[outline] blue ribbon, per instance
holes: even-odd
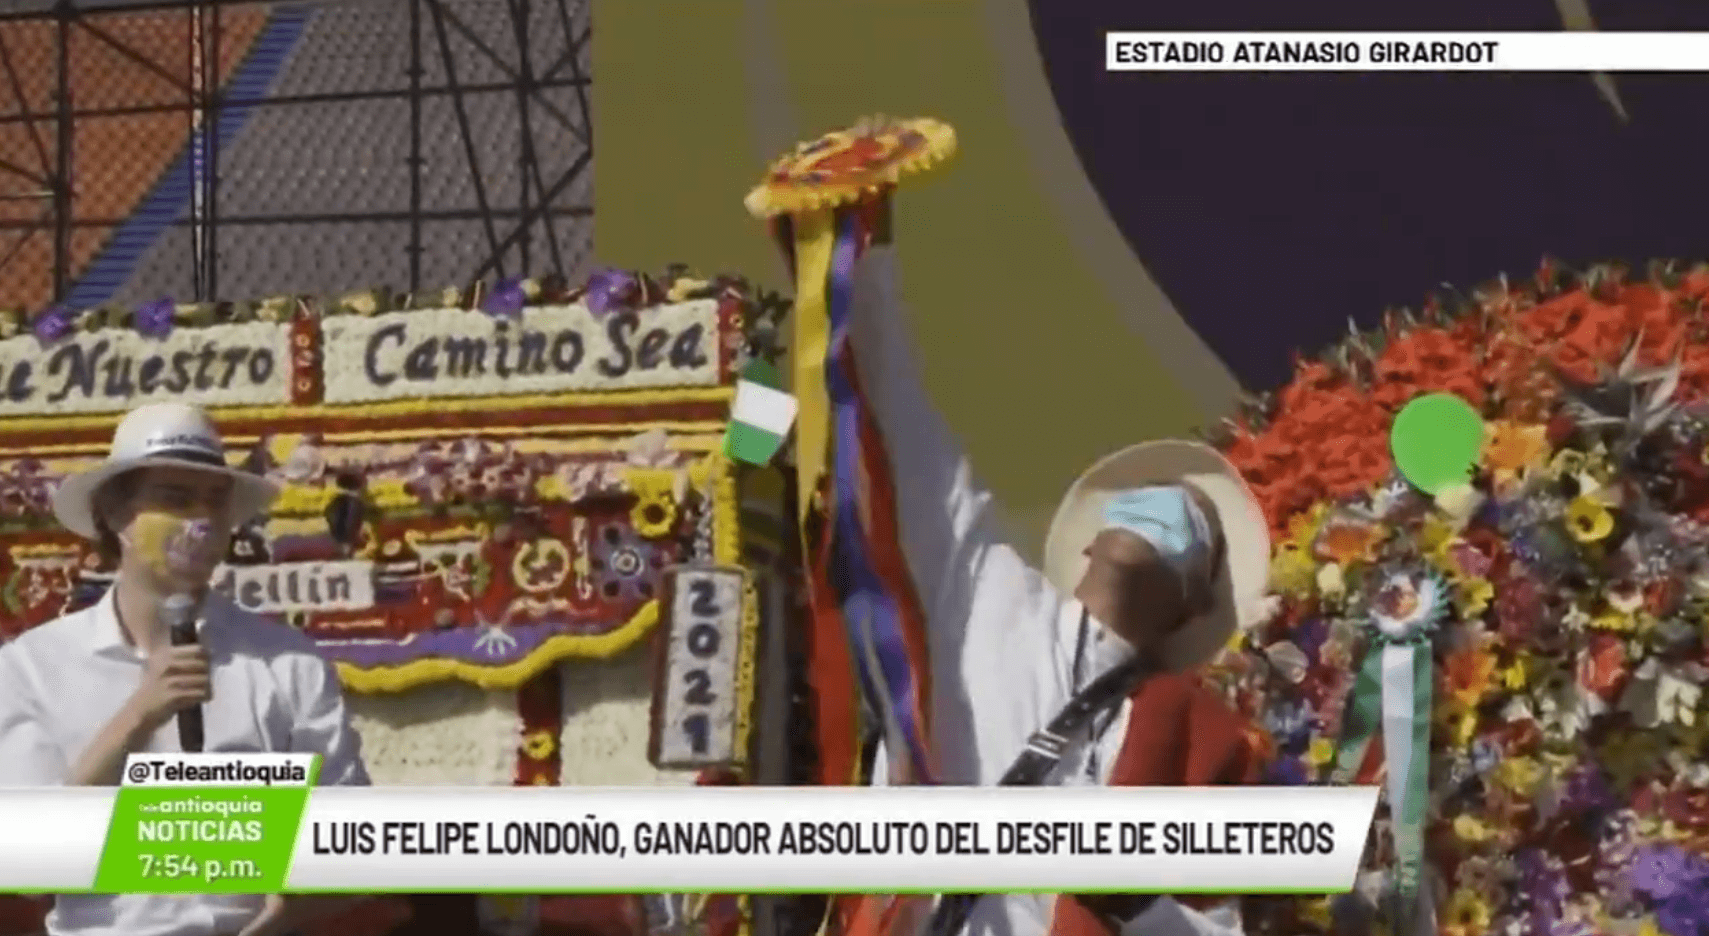
[[[933,783],[922,732],[912,703],[917,687],[897,604],[888,593],[869,556],[870,545],[860,514],[862,459],[860,398],[856,391],[848,352],[848,333],[853,291],[853,275],[863,229],[856,212],[844,211],[838,216],[828,286],[828,313],[832,332],[824,365],[831,408],[833,510],[832,521],[832,586],[838,590],[857,675],[870,704],[900,735],[911,762],[915,783]]]

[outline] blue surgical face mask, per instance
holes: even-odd
[[[1177,574],[1189,596],[1201,595],[1213,580],[1212,558],[1215,535],[1202,509],[1187,490],[1179,486],[1154,486],[1127,490],[1115,494],[1105,505],[1102,518],[1106,528],[1125,530],[1145,539]]]

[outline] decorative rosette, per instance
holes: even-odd
[[[1383,646],[1415,646],[1429,643],[1439,624],[1449,611],[1450,606],[1445,583],[1433,572],[1421,569],[1405,569],[1390,572],[1379,579],[1375,596],[1372,600],[1368,633],[1374,642]]]
[[[756,218],[763,219],[838,206],[858,201],[868,194],[896,184],[906,175],[922,172],[953,155],[956,147],[956,133],[950,125],[926,117],[899,121],[876,116],[802,144],[774,164],[762,182],[745,198],[745,205]]]
[[[1300,360],[1290,384],[1252,404],[1214,438],[1247,479],[1273,526],[1275,614],[1209,666],[1207,677],[1268,732],[1276,755],[1268,778],[1282,784],[1383,782],[1386,793],[1358,893],[1325,901],[1254,899],[1247,908],[1246,932],[1282,936],[1352,932],[1421,933],[1422,900],[1431,903],[1439,936],[1709,933],[1709,622],[1709,337],[1699,312],[1709,300],[1709,270],[1663,263],[1639,280],[1612,266],[1573,274],[1549,264],[1529,284],[1506,281],[1437,298],[1418,313],[1397,313],[1318,357]],[[1457,395],[1481,413],[1484,437],[1471,482],[1426,495],[1399,478],[1387,443],[1396,414],[1413,399],[1436,392]]]

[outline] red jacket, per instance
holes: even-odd
[[[1197,786],[1253,784],[1258,780],[1263,766],[1254,728],[1193,676],[1175,674],[1151,679],[1135,693],[1125,739],[1108,783],[1123,786]],[[1073,898],[1065,895],[1057,900],[1051,936],[1112,936],[1113,930]],[[1217,902],[1178,897],[1181,903],[1191,906]]]
[[[1238,785],[1256,783],[1261,774],[1263,749],[1258,732],[1193,675],[1173,674],[1153,678],[1134,693],[1125,739],[1109,779],[1109,785],[1154,786]],[[837,929],[848,936],[883,936],[914,931],[925,908],[923,901],[895,901],[883,896],[866,896],[839,902]],[[1057,900],[1050,936],[1114,936],[1114,931],[1069,895]],[[1203,907],[1219,899],[1176,898],[1184,905]]]

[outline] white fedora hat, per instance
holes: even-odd
[[[143,406],[128,413],[116,427],[108,458],[94,469],[66,478],[54,493],[53,506],[56,517],[67,529],[90,540],[98,537],[94,513],[94,497],[103,484],[117,475],[135,469],[156,466],[198,469],[225,475],[233,480],[232,507],[234,525],[241,525],[265,511],[279,494],[279,486],[267,479],[229,466],[221,437],[207,414],[198,407],[180,403],[156,403]]]
[[[1106,523],[1103,518],[1104,505],[1117,492],[1147,486],[1186,482],[1201,492],[1214,504],[1224,541],[1223,567],[1217,570],[1212,609],[1181,626],[1163,645],[1163,662],[1172,671],[1187,671],[1209,662],[1236,632],[1262,623],[1270,557],[1269,527],[1258,503],[1232,464],[1211,446],[1189,441],[1162,440],[1132,445],[1098,461],[1070,486],[1052,521],[1045,545],[1044,574],[1065,595],[1076,590],[1089,562],[1084,552]]]

